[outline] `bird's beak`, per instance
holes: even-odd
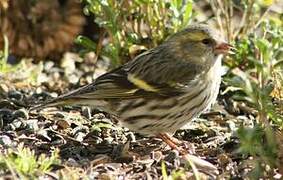
[[[215,46],[215,50],[214,50],[216,54],[225,54],[223,55],[228,54],[234,54],[235,48],[231,45],[227,43],[223,42],[220,43]]]

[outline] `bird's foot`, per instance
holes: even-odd
[[[181,141],[174,137],[171,137],[171,136],[167,134],[169,136],[170,136],[171,139],[173,143],[180,147],[182,147],[186,152],[187,153],[191,154],[195,154],[195,146],[193,144],[186,141]]]
[[[214,176],[220,173],[218,172],[217,168],[214,165],[209,162],[202,159],[198,157],[193,155],[185,149],[182,147],[178,145],[182,144],[180,145],[184,144],[177,139],[176,138],[172,138],[169,134],[165,133],[161,133],[157,135],[160,138],[166,143],[173,149],[177,150],[191,166],[195,174],[197,174],[198,170],[199,170],[209,175]]]

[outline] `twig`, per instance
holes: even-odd
[[[215,15],[217,22],[218,25],[220,29],[222,35],[224,33],[223,26],[220,15],[222,13],[219,13],[219,11],[216,7],[214,1],[215,0],[207,0],[207,3],[209,3],[212,9],[214,15]]]
[[[51,128],[49,128],[51,132],[52,131],[54,133],[55,133],[61,136],[66,138],[67,139],[80,144],[83,145],[85,145],[86,147],[87,144],[77,140],[76,139],[62,133],[56,131]]]
[[[257,23],[256,24],[253,29],[255,29],[259,26],[263,19],[268,13],[270,10],[272,5],[270,5],[262,15],[259,19]]]
[[[254,3],[255,5],[255,0],[251,0],[251,2],[249,4],[247,11],[246,21],[246,25],[244,27],[246,28],[244,28],[242,33],[245,34],[247,34],[248,33],[251,21],[251,17],[253,9]]]

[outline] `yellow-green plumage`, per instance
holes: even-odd
[[[183,30],[172,36],[161,45],[138,56],[134,60],[97,78],[93,83],[50,101],[40,107],[49,106],[71,104],[89,105],[96,107],[101,107],[109,111],[113,114],[117,115],[122,125],[134,131],[146,134],[155,135],[161,133],[172,133],[197,116],[212,105],[217,96],[221,80],[221,76],[220,72],[222,55],[218,54],[218,43],[216,33],[207,26],[203,25],[195,25]],[[228,46],[223,45],[224,50],[229,50]]]

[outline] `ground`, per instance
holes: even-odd
[[[107,63],[100,61],[96,63],[90,63],[86,61],[78,61],[79,57],[75,54],[67,53],[62,65],[49,61],[36,65],[25,60],[17,67],[22,70],[13,70],[4,74],[0,87],[0,118],[1,122],[0,143],[1,153],[7,157],[10,152],[23,161],[20,156],[24,146],[35,153],[30,155],[35,157],[39,168],[42,163],[38,158],[43,153],[56,159],[50,163],[47,171],[22,171],[20,167],[14,169],[4,164],[2,160],[1,176],[5,178],[20,178],[24,176],[29,178],[44,177],[51,179],[64,179],[86,177],[92,179],[116,179],[157,179],[170,177],[174,179],[195,179],[194,174],[189,164],[176,150],[172,150],[163,142],[159,139],[154,137],[145,137],[118,126],[115,119],[108,114],[89,107],[56,107],[44,109],[40,111],[29,111],[29,107],[82,85],[89,83],[107,70]],[[190,123],[183,129],[176,132],[174,136],[184,142],[184,146],[189,147],[191,153],[211,163],[217,167],[219,174],[217,175],[206,170],[199,170],[200,179],[216,178],[223,179],[238,179],[246,176],[251,168],[251,158],[242,155],[237,152],[239,145],[239,140],[236,135],[236,130],[242,125],[253,126],[255,112],[244,104],[234,102],[227,94],[220,94],[216,103],[212,109]],[[37,74],[33,79],[29,78],[32,73]],[[12,157],[11,163],[16,163]],[[58,152],[55,156],[52,152]]]

